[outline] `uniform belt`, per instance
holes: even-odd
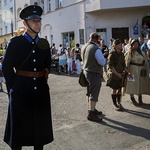
[[[40,78],[38,77],[43,77],[44,75],[45,74],[41,71],[42,72],[37,72],[27,71],[17,70],[16,74],[22,76],[31,77]]]
[[[131,62],[130,65],[143,66],[144,66],[143,62],[142,64],[140,64]]]

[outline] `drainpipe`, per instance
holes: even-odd
[[[11,34],[13,38],[13,31],[14,33],[13,26],[13,18],[11,18]]]
[[[84,31],[85,37],[84,38],[85,44],[87,41],[87,37],[86,24],[86,9],[85,4],[86,6],[86,0],[83,1],[84,5]]]
[[[14,0],[13,3],[13,8],[14,6],[13,13],[13,21],[12,19],[13,23],[13,27],[14,31],[17,29],[16,24],[16,0]]]

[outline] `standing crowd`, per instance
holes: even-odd
[[[71,48],[70,47],[66,47],[66,45],[64,44],[60,44],[58,50],[57,50],[55,46],[54,48],[55,43],[53,43],[53,46],[51,48],[52,67],[54,65],[57,71],[58,71],[58,75],[62,74],[63,73],[70,75],[74,74],[78,74],[78,76],[81,72],[81,60],[82,62],[81,56],[81,52],[80,45],[77,43],[75,47]]]
[[[96,108],[96,104],[98,101],[101,86],[102,76],[106,81],[106,85],[112,89],[110,94],[111,96],[113,108],[118,111],[123,111],[124,109],[121,103],[121,99],[123,94],[123,88],[125,93],[130,95],[130,100],[135,106],[144,104],[142,97],[143,94],[150,95],[150,67],[149,63],[150,57],[150,34],[148,37],[148,41],[146,44],[144,41],[144,37],[141,36],[137,39],[130,38],[128,41],[126,38],[124,42],[118,39],[110,40],[110,44],[108,47],[104,44],[104,40],[101,40],[97,33],[94,32],[89,35],[89,41],[83,46],[81,50],[81,54],[83,62],[83,72],[88,84],[87,85],[87,91],[86,95],[88,99],[88,114],[87,119],[91,121],[100,122],[102,121],[101,115],[103,111],[98,111]],[[138,100],[134,99],[136,94],[138,96]]]

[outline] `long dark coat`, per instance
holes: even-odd
[[[44,47],[42,44],[41,48],[37,47],[31,40],[32,40],[30,36],[26,34],[26,36],[20,35],[22,36],[15,37],[11,39],[7,46],[6,51],[3,62],[3,71],[6,82],[8,88],[9,96],[9,103],[8,114],[5,131],[4,140],[11,148],[22,146],[37,146],[44,145],[53,141],[53,135],[51,115],[50,96],[49,92],[49,88],[45,77],[36,78],[21,76],[15,74],[15,70],[32,71],[41,71],[45,68],[50,69],[50,51],[49,47]],[[31,51],[31,54],[27,60],[22,66],[22,64]],[[36,37],[36,41],[38,41],[39,37]],[[49,43],[45,40],[47,44]]]

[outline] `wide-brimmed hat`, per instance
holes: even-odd
[[[131,42],[131,47],[136,41],[140,46],[139,40],[137,39],[133,39]]]
[[[41,16],[43,11],[41,7],[36,5],[32,5],[28,6],[21,11],[20,14],[20,18],[24,20],[37,19],[41,19]]]

